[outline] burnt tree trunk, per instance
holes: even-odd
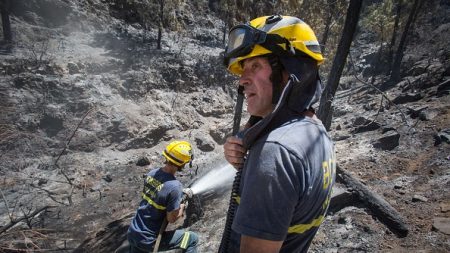
[[[9,12],[10,14],[10,0],[1,0],[0,3],[0,10],[2,19],[3,37],[4,41],[11,42],[12,40],[12,35],[10,21]]]
[[[379,73],[380,69],[384,68],[383,67],[382,60],[384,52],[384,48],[383,46],[384,42],[383,29],[385,24],[381,23],[379,25],[381,32],[380,31],[381,37],[381,38],[379,42],[379,46],[373,69],[373,73],[376,75]],[[374,84],[376,78],[374,77],[375,78],[371,78],[371,84]]]
[[[414,22],[417,15],[419,3],[422,1],[420,0],[414,0],[413,6],[411,11],[409,15],[403,32],[397,49],[396,52],[394,61],[392,65],[391,75],[390,76],[390,80],[394,82],[398,82],[400,80],[400,76],[401,62],[403,58],[404,52],[406,48],[407,42],[407,36],[410,30],[410,28]]]
[[[223,31],[223,35],[222,42],[225,47],[226,45],[226,43],[227,33],[230,31],[228,30],[231,22],[230,23],[231,18],[230,16],[230,12],[231,11],[227,10],[225,12],[224,24]]]
[[[389,46],[387,60],[387,62],[389,69],[388,68],[389,73],[392,69],[393,55],[393,50],[395,46],[399,22],[401,14],[402,6],[402,4],[400,0],[397,0],[395,8],[396,15],[395,13],[394,25],[391,40]]]
[[[343,31],[337,49],[326,85],[325,89],[322,94],[318,115],[325,125],[326,129],[330,129],[332,115],[331,115],[333,99],[339,84],[339,82],[349,51],[356,29],[362,4],[362,0],[351,0],[347,12]]]
[[[159,0],[160,5],[159,16],[158,31],[157,44],[157,48],[159,51],[162,47],[161,46],[162,34],[163,24],[164,6],[164,0]]]
[[[327,0],[328,6],[328,13],[327,17],[325,21],[325,26],[324,31],[320,45],[322,46],[321,51],[322,49],[322,54],[324,54],[326,47],[327,42],[329,35],[330,30],[333,19],[333,14],[336,7],[336,2],[333,0]]]

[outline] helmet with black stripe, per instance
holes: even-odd
[[[225,64],[230,72],[237,75],[241,75],[243,70],[241,62],[246,59],[258,56],[273,54],[280,56],[307,56],[315,60],[319,64],[324,61],[318,40],[310,26],[300,19],[295,17],[275,15],[273,16],[263,16],[252,20],[247,24],[237,25],[230,30],[228,44],[225,53]]]
[[[190,143],[186,141],[174,141],[167,145],[167,146],[162,153],[164,157],[165,157],[167,161],[179,167],[183,167],[185,164],[190,162],[193,158],[192,148]]]

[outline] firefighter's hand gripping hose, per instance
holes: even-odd
[[[239,192],[239,187],[242,169],[241,168],[237,170],[236,175],[233,182],[230,200],[226,220],[225,226],[221,242],[218,253],[224,253],[228,252],[228,248],[230,239],[231,231],[231,227],[234,217],[238,203],[237,204],[237,199]],[[237,135],[239,130],[242,111],[243,102],[244,96],[243,92],[244,88],[243,86],[239,86],[234,118],[233,123],[233,128],[232,135]]]

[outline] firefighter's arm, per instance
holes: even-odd
[[[240,251],[242,253],[252,253],[256,252],[261,253],[278,253],[281,248],[283,241],[274,241],[266,240],[248,236],[243,235],[241,236]]]
[[[182,203],[181,205],[180,203],[180,208],[167,213],[166,218],[167,216],[167,221],[170,223],[174,223],[176,221],[181,217],[182,217],[184,212],[185,206],[186,205]]]

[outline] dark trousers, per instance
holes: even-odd
[[[177,230],[173,231],[167,231],[163,234],[160,245],[158,251],[164,251],[176,249],[183,249],[183,252],[188,253],[197,253],[198,237],[196,233],[189,231],[185,232],[184,230]],[[149,253],[153,252],[153,247],[155,243],[149,244],[151,245],[146,244],[142,244],[134,242],[133,240],[129,238],[130,248],[128,253]]]

